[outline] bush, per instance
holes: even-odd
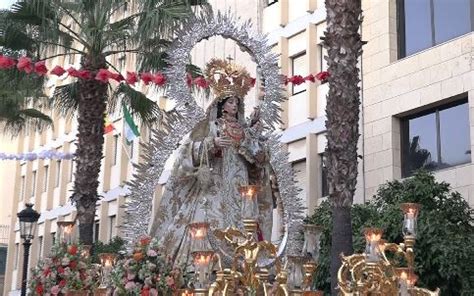
[[[106,244],[101,241],[96,241],[98,242],[94,243],[92,253],[91,251],[92,262],[100,264],[100,260],[98,256],[98,254],[105,253],[113,253],[117,255],[118,259],[126,253],[125,246],[125,240],[120,237],[116,236],[112,238],[110,242]]]
[[[401,230],[403,216],[400,210],[400,204],[406,202],[413,202],[421,204],[421,210],[418,222],[418,232],[415,247],[415,271],[419,278],[417,286],[423,287],[433,290],[439,286],[442,295],[474,295],[474,212],[458,192],[451,191],[450,185],[444,182],[437,182],[432,174],[424,171],[418,171],[413,177],[398,181],[391,181],[381,186],[372,200],[362,205],[354,205],[352,209],[352,216],[354,251],[358,253],[364,252],[365,242],[363,235],[363,228],[372,226],[384,228],[384,238],[390,242],[399,243],[403,241]],[[324,202],[308,220],[312,223],[323,225],[324,229],[321,238],[321,252],[319,268],[315,276],[315,286],[329,294],[330,288],[330,278],[329,274],[331,233],[331,210],[328,202]]]

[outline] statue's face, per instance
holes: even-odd
[[[239,99],[236,97],[229,97],[225,102],[223,106],[224,111],[228,113],[229,115],[234,116],[238,113]]]

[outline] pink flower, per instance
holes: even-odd
[[[329,72],[325,71],[324,71],[317,73],[315,76],[315,78],[323,82],[323,83],[326,82],[326,81],[330,75]]]
[[[187,73],[186,78],[186,82],[189,88],[190,86],[191,88],[192,82],[193,84],[193,79],[191,74],[189,73]]]
[[[289,80],[287,80],[295,85],[299,85],[305,82],[305,79],[300,75],[296,75],[292,77]]]
[[[256,83],[256,78],[250,78],[250,83],[251,87],[254,87]]]
[[[79,71],[72,67],[71,67],[67,69],[67,71],[69,75],[69,76],[74,77],[78,77],[79,75]]]
[[[153,78],[153,82],[159,86],[163,86],[165,84],[166,80],[165,76],[163,74],[159,73],[157,73]]]
[[[23,71],[28,74],[30,74],[34,69],[31,59],[32,58],[26,57],[20,57],[18,61],[17,66],[18,70]]]
[[[56,285],[52,287],[51,290],[51,294],[54,295],[58,295],[61,289],[60,288],[58,285]]]
[[[106,69],[99,69],[95,77],[95,80],[102,81],[100,82],[107,83],[110,78],[112,78],[112,73]]]
[[[11,58],[1,55],[0,56],[0,69],[10,69],[14,67],[15,65],[15,60]]]
[[[45,61],[39,61],[34,64],[34,72],[40,76],[42,76],[47,74],[48,70],[45,64]]]
[[[307,75],[309,76],[304,77],[305,82],[306,81],[315,82],[315,77],[311,74]]]
[[[127,273],[127,280],[131,281],[131,280],[135,279],[135,277],[136,275],[132,273]]]
[[[209,84],[204,77],[200,76],[198,77],[194,80],[194,84],[195,84],[202,88],[206,88],[210,85]]]
[[[141,79],[145,85],[148,85],[152,80],[153,82],[153,78],[154,78],[152,74],[148,72],[144,72],[146,73],[141,73],[140,76]]]
[[[137,74],[134,72],[128,72],[127,70],[126,78],[125,80],[127,84],[134,86],[136,82],[138,82],[139,79]]]
[[[56,66],[52,69],[50,73],[57,76],[61,76],[66,72],[63,67],[62,67],[58,65]]]
[[[154,288],[153,288],[149,290],[149,295],[152,296],[158,296],[158,291]]]
[[[125,289],[128,290],[133,290],[136,286],[135,282],[131,281],[128,281],[125,286]]]
[[[147,252],[147,256],[152,257],[156,257],[158,255],[156,251],[152,249],[149,249]]]
[[[119,73],[111,73],[111,79],[116,80],[114,81],[120,82],[124,80],[124,77]]]
[[[81,79],[88,80],[92,78],[91,72],[88,70],[82,69],[84,70],[81,70],[77,71],[76,75],[78,76],[75,76]]]
[[[167,276],[165,280],[166,284],[170,287],[172,287],[175,283],[174,279],[172,277],[168,276]]]

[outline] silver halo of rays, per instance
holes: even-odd
[[[130,245],[140,237],[147,234],[152,217],[153,197],[166,161],[178,146],[182,138],[188,134],[196,124],[205,118],[205,112],[197,103],[186,82],[186,64],[190,59],[190,53],[194,46],[202,40],[215,36],[220,36],[234,40],[244,52],[248,53],[259,68],[260,73],[265,82],[264,90],[265,94],[264,99],[260,106],[260,117],[268,132],[267,133],[270,161],[277,179],[283,214],[284,233],[278,251],[278,256],[282,256],[285,251],[289,254],[297,254],[302,248],[301,233],[305,208],[298,195],[299,191],[292,166],[288,160],[288,154],[283,148],[275,128],[281,121],[279,106],[287,99],[283,94],[282,79],[279,73],[277,55],[272,52],[265,34],[251,32],[252,24],[250,20],[244,22],[229,11],[215,14],[210,10],[206,10],[192,17],[175,35],[180,37],[175,39],[167,51],[169,67],[164,71],[167,81],[167,97],[176,102],[176,108],[170,113],[160,129],[152,130],[151,142],[140,144],[144,147],[142,162],[134,165],[136,169],[131,181],[127,182],[129,193],[126,197],[124,206],[124,220],[120,227],[124,238]],[[174,177],[169,177],[166,186],[177,186]],[[260,266],[270,266],[273,260],[259,263]]]

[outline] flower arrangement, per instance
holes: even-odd
[[[99,269],[92,264],[89,258],[83,255],[84,247],[77,244],[68,244],[62,243],[54,245],[49,256],[39,261],[37,265],[32,270],[31,278],[29,281],[29,290],[31,295],[65,295],[69,292],[74,291],[87,291],[92,292],[99,282]]]
[[[178,268],[174,268],[171,258],[160,254],[158,241],[154,238],[146,237],[142,237],[135,245],[133,251],[126,258],[119,261],[112,272],[112,281],[115,288],[114,295],[136,295],[143,296],[172,295],[185,284],[182,270]]]

